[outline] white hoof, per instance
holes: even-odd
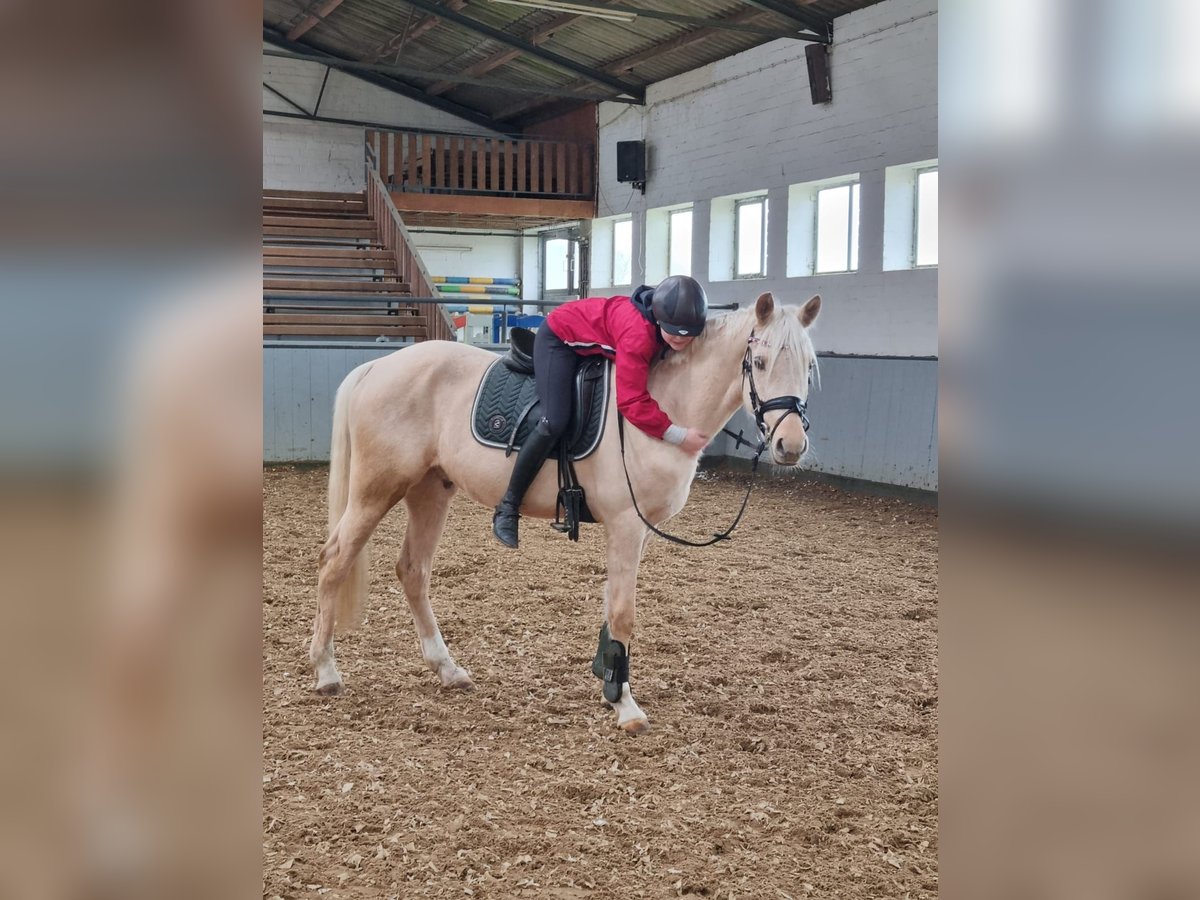
[[[635,719],[624,723],[618,722],[619,727],[628,734],[637,735],[644,734],[650,730],[650,724],[648,719],[644,718]]]
[[[341,693],[343,689],[343,680],[334,662],[331,653],[324,658],[319,660],[316,665],[316,683],[315,692],[324,696],[335,696]]]
[[[315,692],[319,695],[326,696],[338,696],[343,692],[344,684],[340,678],[334,681],[324,683],[318,682],[315,688]]]
[[[622,693],[620,699],[615,703],[609,704],[617,713],[617,726],[628,733],[640,734],[649,730],[649,722],[648,718],[633,698],[628,682],[622,685]]]
[[[474,689],[474,683],[468,671],[455,665],[442,668],[439,672],[439,678],[444,689],[469,691]]]

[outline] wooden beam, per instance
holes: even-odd
[[[448,195],[425,194],[401,192],[390,195],[399,212],[486,215],[520,217],[545,217],[567,220],[594,218],[596,213],[595,200],[569,200],[534,198],[508,198],[488,196]]]
[[[419,21],[411,28],[400,31],[379,45],[375,50],[363,57],[361,61],[370,62],[375,62],[402,49],[405,44],[418,38],[439,24],[443,20],[436,15],[427,15]],[[445,4],[448,9],[459,10],[466,6],[466,0],[450,0]]]
[[[411,295],[410,284],[403,282],[298,278],[292,279],[273,273],[271,277],[263,277],[263,291],[271,292],[340,293],[399,295]]]
[[[391,252],[383,249],[371,249],[316,247],[276,247],[264,246],[263,251],[264,261],[271,261],[271,264],[283,264],[282,260],[294,258],[319,258],[326,261],[328,265],[340,264],[365,263],[364,268],[376,268],[383,264],[395,262]]]
[[[405,0],[408,4],[448,20],[466,30],[483,35],[497,42],[519,50],[528,55],[537,58],[608,88],[618,95],[626,95],[638,103],[644,103],[645,89],[640,86],[626,83],[602,71],[580,63],[569,57],[540,48],[526,40],[489,25],[482,21],[439,6],[432,0]]]
[[[556,17],[527,36],[530,43],[539,45],[552,37],[559,31],[579,21],[588,17],[576,14],[567,14]],[[462,73],[470,77],[477,77],[502,66],[521,55],[522,51],[517,49],[507,49],[494,54],[468,68]],[[440,95],[455,87],[455,82],[441,81],[431,86],[428,90],[429,94]]]
[[[318,24],[334,10],[344,2],[344,0],[326,0],[326,2],[287,33],[288,40],[295,41]]]
[[[505,64],[521,55],[521,50],[510,49],[495,54],[464,70],[461,74],[474,78],[493,70]],[[428,88],[427,93],[438,96],[455,87],[458,83],[449,81],[440,81]]]
[[[356,201],[365,203],[363,192],[328,192],[308,190],[296,190],[268,188],[264,187],[262,191],[264,199],[277,198],[290,198],[323,200]]]

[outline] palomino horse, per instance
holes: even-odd
[[[485,349],[433,340],[355,368],[340,385],[334,407],[329,493],[329,536],[319,558],[318,607],[310,651],[320,694],[338,694],[343,686],[333,651],[334,624],[355,624],[368,589],[365,543],[387,512],[402,499],[408,510],[408,525],[396,571],[413,614],[424,660],[446,688],[471,689],[472,678],[452,657],[440,632],[428,595],[432,561],[453,495],[459,488],[477,502],[494,507],[505,491],[512,465],[499,450],[482,446],[472,438],[469,412],[479,380],[496,357]],[[808,447],[802,419],[781,408],[762,413],[762,403],[781,396],[806,401],[815,353],[806,330],[820,311],[819,295],[798,308],[778,307],[770,293],[763,293],[752,308],[716,318],[689,347],[652,367],[648,390],[672,420],[713,435],[741,405],[761,415],[772,463],[795,466]],[[628,649],[634,628],[636,576],[649,531],[634,510],[618,444],[615,404],[610,406],[601,447],[576,465],[590,510],[606,531],[607,555],[604,618],[611,638]],[[640,513],[656,525],[676,514],[686,502],[699,458],[629,427],[626,431],[626,463]],[[545,466],[524,498],[523,516],[554,518],[557,495],[556,466]],[[625,680],[614,706],[619,727],[634,734],[650,727]]]

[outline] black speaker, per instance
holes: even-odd
[[[832,96],[829,54],[829,46],[825,44],[811,43],[805,48],[811,98],[813,105],[827,103],[832,100]]]
[[[616,143],[617,151],[617,182],[639,184],[645,182],[646,154],[644,141],[621,141]]]

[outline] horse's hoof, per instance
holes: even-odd
[[[442,685],[445,690],[453,690],[470,691],[474,690],[475,686],[469,674],[466,670],[459,668],[448,678],[443,680]]]
[[[343,683],[341,680],[317,685],[315,691],[318,695],[328,697],[339,696],[343,691]]]
[[[637,718],[621,724],[620,728],[628,734],[639,735],[647,733],[650,729],[650,724],[647,718]]]

